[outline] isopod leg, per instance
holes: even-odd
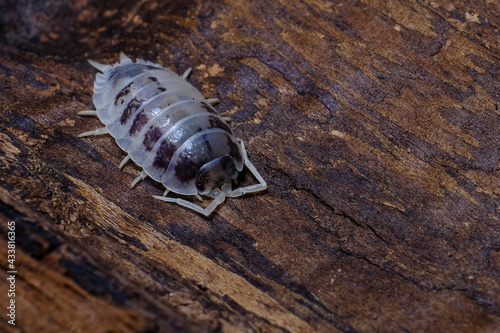
[[[220,102],[219,101],[217,98],[209,98],[208,100],[207,98],[207,102],[211,105],[214,105]]]
[[[192,70],[192,68],[188,68],[183,74],[181,77],[183,78],[181,79],[185,79],[183,80],[187,79],[187,78],[191,72]]]
[[[128,154],[121,162],[118,167],[121,170],[126,164],[130,159],[130,157]]]
[[[98,128],[94,130],[82,133],[78,135],[78,137],[95,136],[104,134],[108,134],[109,133],[107,129],[108,128],[102,127],[104,128]]]
[[[173,198],[161,196],[152,196],[155,198],[166,202],[177,203],[177,204],[195,211],[205,216],[209,216],[215,209],[218,205],[224,202],[226,196],[222,193],[218,196],[210,203],[210,205],[205,208],[183,199],[177,198]]]
[[[130,187],[133,188],[134,188],[136,184],[140,181],[145,179],[147,176],[147,174],[144,170],[140,172],[139,176],[137,176],[137,178],[132,182]]]
[[[82,116],[97,116],[97,111],[95,110],[82,110],[84,111],[79,111],[77,114],[77,115]]]
[[[255,167],[250,161],[247,156],[246,150],[243,141],[240,139],[238,139],[241,145],[242,150],[243,158],[245,162],[245,166],[247,167],[257,180],[259,184],[250,185],[245,187],[236,189],[232,191],[227,194],[228,197],[237,197],[249,193],[261,191],[267,189],[267,184],[266,182]]]

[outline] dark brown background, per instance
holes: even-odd
[[[500,332],[500,135],[500,7],[497,0],[469,1],[325,1],[319,0],[257,1],[11,1],[0,4],[2,35],[0,49],[0,241],[1,329],[16,332]],[[179,206],[155,201],[150,197],[163,189],[150,180],[131,191],[128,186],[140,170],[130,163],[121,173],[117,167],[124,154],[109,136],[78,139],[77,134],[99,127],[98,119],[77,117],[77,111],[92,108],[93,81],[97,72],[86,62],[88,58],[109,64],[118,60],[120,50],[133,57],[157,62],[179,73],[193,66],[190,81],[208,97],[219,97],[218,112],[231,118],[235,134],[245,140],[249,156],[269,184],[267,192],[228,200],[208,219]],[[16,283],[17,319],[15,328],[6,323],[6,225],[11,219],[17,223]]]

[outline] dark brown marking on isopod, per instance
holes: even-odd
[[[162,87],[158,87],[157,89],[161,92],[167,91],[166,90],[166,88]]]
[[[145,147],[147,151],[151,151],[155,144],[162,135],[163,134],[159,128],[155,126],[151,126],[145,135],[143,142],[144,146]]]
[[[230,175],[236,177],[237,175],[237,170],[235,165],[234,160],[231,156],[226,156],[221,160],[221,164],[223,169],[227,175]]]
[[[147,78],[153,82],[157,82],[159,80],[155,77],[149,77]]]
[[[225,183],[228,178],[236,178],[238,173],[233,159],[231,156],[225,156],[220,159],[218,171],[220,172],[216,172],[217,176],[217,178],[214,182],[217,187],[219,187]]]
[[[218,117],[210,115],[208,118],[210,124],[210,128],[219,128],[224,130],[231,134],[233,134],[232,133],[228,125]]]
[[[133,83],[134,82],[130,82],[127,86],[122,89],[117,95],[115,99],[115,101],[114,105],[118,105],[118,101],[119,101],[121,97],[125,96],[130,93],[130,88]]]
[[[207,152],[209,152],[211,157],[213,154],[213,149],[211,145],[210,141],[206,134],[202,134],[201,137],[203,139],[203,143],[206,147],[207,148]]]
[[[135,135],[146,125],[149,120],[149,118],[147,114],[143,109],[136,117],[133,122],[129,132],[131,135]]]
[[[182,183],[186,183],[192,181],[195,177],[200,168],[209,160],[205,159],[198,161],[194,160],[187,154],[182,152],[177,158],[177,162],[174,167],[175,173],[176,178]]]
[[[217,114],[215,110],[216,109],[213,109],[210,105],[203,101],[200,103],[203,108],[208,112],[210,113]]]
[[[229,153],[230,156],[239,163],[241,163],[243,159],[242,160],[242,156],[240,152],[239,146],[233,141],[229,135],[226,135],[227,144],[230,150]]]
[[[218,158],[213,161],[208,163],[201,167],[197,174],[196,173],[195,184],[196,188],[201,192],[206,190],[208,184],[213,188],[217,188],[225,184],[228,180],[236,178],[238,173],[234,162],[231,156],[224,156],[219,158]]]
[[[209,182],[210,181],[209,170],[204,170],[202,169],[197,173],[196,178],[195,185],[198,191],[204,191],[206,188],[206,186]]]
[[[137,109],[141,107],[144,101],[145,100],[138,100],[135,96],[128,104],[121,115],[120,122],[122,125],[126,123],[129,118],[134,114]]]
[[[167,170],[169,164],[172,157],[177,149],[177,146],[169,141],[168,139],[164,139],[160,144],[156,153],[155,159],[154,159],[153,163],[152,163],[155,168],[160,169]]]

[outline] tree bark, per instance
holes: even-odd
[[[9,332],[498,332],[500,328],[500,136],[500,8],[497,1],[316,1],[146,1],[136,2],[8,0],[0,8],[0,235],[0,303],[4,310],[15,299],[15,327],[2,315],[0,329]],[[76,116],[77,111],[93,108],[92,93],[96,70],[86,63],[88,58],[107,64],[117,62],[121,51],[130,56],[159,63],[179,73],[193,66],[190,82],[208,98],[219,98],[218,113],[230,117],[235,135],[244,141],[249,157],[268,183],[268,191],[226,200],[209,219],[179,206],[152,199],[163,192],[162,186],[148,179],[132,190],[129,186],[141,169],[131,162],[121,172],[117,166],[125,155],[110,136],[77,138],[78,134],[102,126],[97,119]],[[8,262],[10,221],[15,223],[15,262]],[[11,274],[15,276],[15,297],[6,295],[12,284]],[[247,173],[240,175],[243,183],[256,181]]]

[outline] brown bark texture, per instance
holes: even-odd
[[[467,1],[391,0],[328,1],[324,0],[187,1],[7,0],[0,5],[0,247],[0,331],[13,332],[500,332],[500,5],[498,0]],[[150,179],[130,190],[130,185],[141,169],[131,162],[120,171],[117,166],[125,155],[109,135],[78,139],[77,134],[100,127],[99,119],[76,116],[79,110],[93,109],[93,82],[97,71],[86,62],[89,58],[106,64],[117,62],[121,51],[132,57],[153,61],[180,73],[192,66],[190,82],[208,98],[217,97],[219,114],[230,117],[234,134],[245,142],[249,157],[268,183],[266,192],[226,200],[209,219],[180,206],[152,199],[164,189]],[[15,266],[8,264],[8,222],[15,222]],[[16,326],[9,324],[6,308],[15,299]],[[15,269],[15,297],[6,296],[11,285],[7,271]],[[255,182],[248,172],[241,174],[241,183]]]

